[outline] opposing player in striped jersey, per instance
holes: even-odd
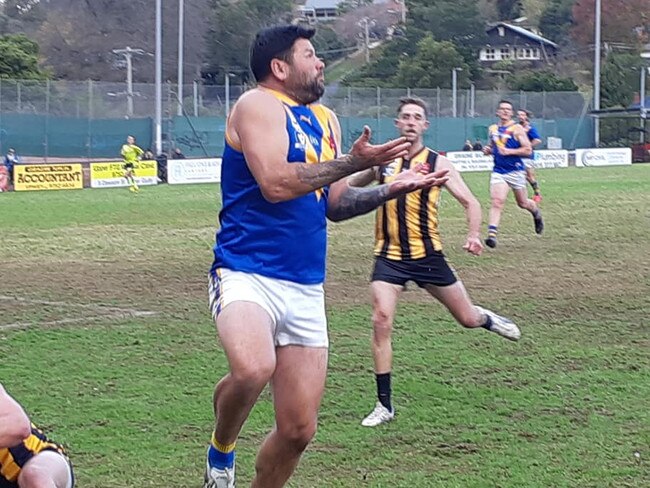
[[[520,337],[520,331],[513,322],[490,311],[473,305],[463,285],[447,262],[443,252],[438,226],[439,219],[438,208],[442,187],[431,187],[412,192],[386,202],[376,212],[375,264],[371,280],[371,288],[373,307],[373,329],[372,348],[378,400],[374,409],[361,423],[365,426],[375,426],[393,419],[394,413],[391,397],[392,343],[391,338],[394,315],[399,297],[408,281],[413,281],[443,304],[460,324],[468,328],[484,328],[516,342]],[[471,254],[480,255],[484,248],[480,240],[481,206],[449,159],[424,146],[423,137],[429,125],[425,101],[415,97],[407,97],[400,100],[395,123],[401,135],[412,143],[408,154],[388,165],[363,171],[348,178],[348,183],[355,186],[364,186],[374,181],[385,185],[404,172],[416,169],[424,172],[448,170],[448,179],[443,187],[464,207],[468,225],[468,234],[463,248]]]
[[[29,419],[22,407],[10,396],[0,383],[0,488],[72,488],[74,484],[74,478],[70,462],[62,446],[49,440]]]

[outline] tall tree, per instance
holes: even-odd
[[[430,35],[418,42],[416,56],[405,58],[401,61],[395,80],[398,85],[416,88],[451,88],[451,74],[454,67],[463,69],[459,74],[459,86],[463,85],[468,77],[468,68],[461,55],[452,43],[448,41],[436,41]]]
[[[318,28],[315,35],[312,39],[312,42],[319,57],[326,63],[342,56],[342,50],[346,47],[332,27],[327,26],[323,26]]]
[[[248,61],[250,44],[257,30],[263,27],[275,24],[281,21],[286,21],[290,19],[293,5],[291,0],[241,0],[237,1],[221,0],[213,1],[210,26],[207,37],[207,66],[203,73],[205,78],[219,85],[224,75],[228,70],[245,80],[248,76]]]
[[[573,15],[572,11],[575,0],[550,0],[541,15],[539,25],[541,31],[544,36],[553,41],[558,43],[565,44],[568,42],[568,33],[573,21]]]
[[[424,33],[431,33],[434,39],[441,41],[448,40],[459,46],[479,46],[485,38],[485,24],[478,11],[475,0],[439,0],[435,2],[415,1],[409,2],[409,27],[408,36],[412,35],[414,29]]]
[[[21,34],[7,35],[0,37],[0,78],[27,79],[46,79],[47,73],[41,70],[38,65],[39,57],[39,45],[34,41]]]
[[[603,108],[621,106],[627,106],[633,102],[634,94],[638,92],[639,88],[640,69],[643,69],[640,57],[636,54],[622,53],[612,53],[607,58],[603,65],[601,76],[601,100]]]
[[[510,20],[515,19],[521,16],[523,7],[521,0],[496,0],[496,7],[499,20]]]

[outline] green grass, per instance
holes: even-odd
[[[365,53],[362,51],[356,51],[340,60],[338,60],[325,67],[325,78],[329,84],[338,81],[346,75],[359,69],[365,64]]]
[[[289,486],[296,487],[604,487],[650,487],[650,327],[647,320],[650,309],[650,164],[627,167],[539,171],[547,229],[541,238],[533,234],[531,218],[509,201],[500,230],[499,247],[477,258],[462,254],[466,223],[460,206],[446,194],[441,206],[444,249],[476,302],[514,318],[522,327],[523,339],[514,344],[482,330],[468,331],[457,326],[441,306],[415,287],[409,287],[400,304],[395,327],[394,396],[398,414],[394,422],[376,429],[361,428],[360,420],[374,405],[367,277],[371,268],[372,215],[331,226],[327,292],[331,337],[330,372],[317,435]],[[28,302],[0,298],[0,381],[20,400],[35,421],[70,449],[80,488],[200,487],[205,448],[212,426],[211,388],[227,368],[206,307],[206,283],[219,199],[217,185],[146,187],[136,196],[123,189],[1,194],[0,199],[0,297],[23,297]],[[239,486],[247,486],[252,474],[255,451],[273,423],[268,393],[264,393],[245,427],[239,443]],[[487,211],[487,173],[472,173],[465,178]],[[106,306],[157,312],[151,317],[125,318]]]

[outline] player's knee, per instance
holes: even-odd
[[[526,209],[530,208],[529,207],[529,202],[526,198],[525,200],[517,200],[517,204],[519,208]]]
[[[492,198],[492,207],[501,209],[502,208],[505,206],[506,200],[502,198]]]
[[[301,418],[283,424],[278,426],[278,432],[292,448],[299,452],[301,452],[305,450],[315,435],[317,430],[317,422],[316,418],[311,419]]]
[[[21,471],[18,480],[18,484],[19,488],[41,488],[45,487],[50,488],[57,488],[51,476],[44,467],[28,463]]]
[[[376,309],[373,313],[372,319],[374,336],[381,338],[390,337],[392,330],[392,315],[386,311],[381,309]]]
[[[275,370],[275,363],[271,361],[263,362],[256,361],[241,365],[240,365],[232,369],[231,374],[236,383],[245,388],[257,389],[267,384],[270,380]]]

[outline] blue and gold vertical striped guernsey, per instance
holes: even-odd
[[[249,169],[241,149],[226,136],[225,147],[222,160],[221,185],[223,204],[219,217],[220,223],[214,248],[214,260],[211,270],[213,274],[220,268],[263,275],[272,278],[286,280],[303,284],[316,284],[324,282],[327,239],[326,215],[329,186],[291,200],[277,203],[270,203],[264,197],[258,184]],[[267,90],[282,102],[286,113],[286,129],[289,137],[288,162],[315,164],[336,158],[338,151],[329,112],[324,106],[317,104],[307,106],[299,104],[279,92]]]
[[[23,466],[38,453],[45,451],[54,451],[66,457],[66,453],[62,446],[49,440],[42,431],[32,424],[31,429],[31,435],[21,443],[13,447],[0,449],[0,488],[18,488],[17,480]]]
[[[490,140],[492,148],[492,153],[494,157],[494,166],[493,171],[500,174],[505,174],[517,171],[524,171],[525,167],[521,157],[512,155],[506,156],[499,154],[498,147],[513,149],[517,149],[522,146],[513,135],[514,130],[517,125],[513,120],[505,126],[500,126],[496,124],[491,125],[488,130],[488,136]]]

